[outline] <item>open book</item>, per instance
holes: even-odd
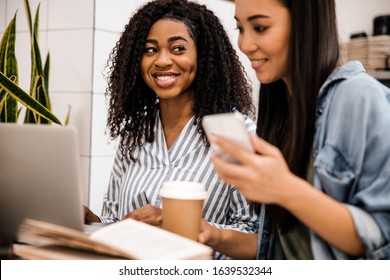
[[[28,219],[26,219],[21,226],[19,232],[19,240],[26,242],[32,245],[14,244],[14,253],[21,258],[32,259],[110,259],[117,258],[146,260],[179,259],[211,259],[212,249],[207,246],[173,233],[164,230],[132,219],[128,219],[108,225],[99,229],[88,235],[82,232],[61,226],[45,222]]]

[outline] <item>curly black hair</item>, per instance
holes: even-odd
[[[146,40],[150,29],[157,20],[164,18],[170,18],[183,22],[194,40],[197,50],[198,63],[196,77],[193,83],[194,95],[193,109],[195,117],[194,122],[206,145],[208,143],[200,121],[203,116],[216,113],[231,112],[234,108],[254,119],[254,108],[252,103],[251,88],[249,84],[243,67],[219,19],[206,6],[184,0],[156,0],[143,5],[131,18],[115,47],[109,56],[108,87],[105,94],[109,101],[107,128],[112,139],[120,137],[120,145],[123,154],[127,145],[129,154],[135,147],[141,147],[145,141],[152,142],[155,137],[153,127],[159,107],[159,102],[157,96],[144,82],[140,69],[141,59],[144,53]]]

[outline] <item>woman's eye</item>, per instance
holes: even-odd
[[[155,53],[157,51],[156,48],[152,47],[146,47],[145,49],[145,53]]]
[[[177,46],[173,48],[172,51],[175,52],[181,52],[185,50],[186,49],[182,46]]]
[[[263,32],[268,28],[261,26],[255,26],[254,29],[256,32]]]
[[[243,28],[239,26],[237,26],[236,29],[236,31],[237,29],[239,33],[242,33],[243,32]]]

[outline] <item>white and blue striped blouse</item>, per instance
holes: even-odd
[[[178,180],[199,182],[205,184],[208,196],[203,207],[203,218],[218,228],[226,228],[249,232],[258,232],[258,218],[254,203],[250,203],[238,192],[236,188],[223,182],[215,172],[211,159],[211,148],[205,146],[200,135],[197,131],[197,126],[193,125],[194,117],[188,122],[169,150],[166,145],[162,125],[158,113],[155,128],[155,141],[151,143],[146,143],[140,148],[136,148],[133,152],[133,156],[137,159],[134,163],[127,155],[123,160],[121,151],[118,147],[108,189],[104,201],[101,220],[106,223],[118,221],[128,213],[145,205],[150,204],[157,207],[161,207],[161,198],[159,194],[160,187],[164,181]],[[248,118],[244,119],[249,132],[254,134],[255,124]],[[214,258],[226,258],[221,254],[216,252]]]

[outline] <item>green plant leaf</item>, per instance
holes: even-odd
[[[5,93],[4,96],[3,100],[1,101],[0,112],[0,122],[17,122],[19,113],[18,110],[18,105],[16,99],[12,96],[8,94],[5,90],[0,87],[1,91]],[[10,79],[14,84],[17,78],[13,75]]]
[[[39,40],[39,14],[40,8],[40,4],[39,2],[36,12],[34,22],[34,27],[33,32],[32,34],[36,36],[38,42]]]
[[[51,110],[51,106],[49,97],[45,89],[44,85],[44,81],[43,77],[39,77],[38,82],[39,80],[39,85],[37,88],[37,100],[49,110]],[[51,123],[51,121],[44,118],[39,117],[38,122],[43,124],[47,124]]]
[[[0,89],[0,113],[1,111],[1,110],[3,103],[4,102],[7,95],[7,92],[1,88]]]
[[[47,93],[49,92],[49,78],[50,62],[50,53],[48,52],[47,54],[45,63],[44,68],[43,74],[44,82],[44,86]]]
[[[69,123],[71,110],[71,105],[68,105],[68,111],[66,115],[66,118],[64,124],[66,127]]]
[[[32,88],[35,84],[38,77],[43,75],[42,60],[39,45],[39,18],[40,4],[39,2],[35,15],[34,22],[31,30],[31,28],[30,28],[31,50],[31,71],[30,92],[35,89]],[[31,10],[28,10],[27,13],[29,17],[29,20],[31,20]],[[28,0],[25,0],[25,6],[29,8],[29,5]],[[48,89],[47,87],[47,91],[48,93]]]
[[[10,95],[11,95],[29,109],[32,110],[39,115],[43,117],[56,123],[61,125],[61,123],[55,115],[41,104],[33,98],[22,89],[16,84],[2,73],[0,71],[0,86]]]
[[[40,103],[49,110],[51,110],[51,106],[49,97],[44,87],[44,78],[40,75],[36,80],[36,82],[33,87],[33,91],[31,93],[31,97],[38,101]],[[39,116],[33,111],[27,109],[26,111],[25,118],[24,122],[27,123],[51,123],[51,122],[45,119],[43,119]]]
[[[28,0],[25,0],[24,3],[27,16],[27,22],[29,27],[30,35],[32,32],[32,22],[31,11],[30,7],[29,2]]]
[[[7,96],[7,92],[1,88],[0,89],[0,116],[1,116],[5,102]]]
[[[8,94],[5,99],[4,103],[0,117],[1,122],[13,122],[13,123],[17,122],[18,116],[18,110],[17,103],[16,99],[12,96]]]
[[[24,122],[25,123],[32,123],[37,124],[39,123],[39,119],[37,114],[34,113],[34,111],[27,109],[26,110]],[[30,93],[31,98],[37,100],[37,87],[38,79],[36,79],[34,85],[33,85],[31,90]]]
[[[43,76],[43,72],[41,56],[39,47],[38,40],[35,34],[33,36],[33,43],[34,59],[35,59],[34,63],[36,71],[37,76]]]
[[[16,12],[14,17],[9,24],[3,36],[1,41],[0,52],[0,71],[4,73],[8,77],[15,83],[18,84],[18,71],[17,62],[15,54],[16,24]],[[0,108],[0,122],[17,122],[18,116],[18,102],[12,95],[8,95],[3,89],[0,94],[1,105]]]
[[[3,34],[0,45],[0,71],[4,73],[9,76],[13,75],[12,73],[10,74],[7,73],[8,68],[7,65],[9,62],[9,53],[13,54],[13,58],[14,57],[15,41],[16,31],[15,33],[16,27],[16,14],[15,12],[14,18],[11,20]]]
[[[2,111],[2,109],[5,102],[6,98],[8,94],[4,89],[0,87],[0,114]],[[14,83],[16,78],[17,77],[12,77],[11,76],[11,79]],[[12,79],[14,78],[14,80]]]

